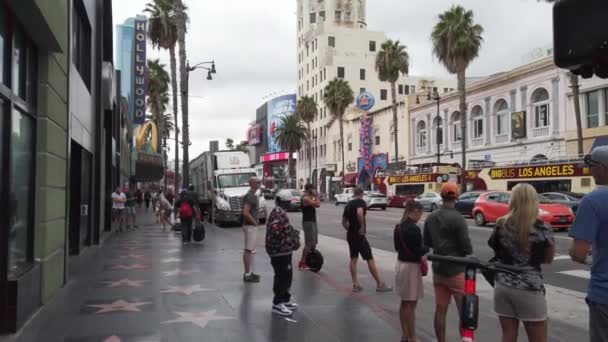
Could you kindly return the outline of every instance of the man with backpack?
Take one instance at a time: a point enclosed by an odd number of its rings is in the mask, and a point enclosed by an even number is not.
[[[192,237],[193,221],[196,215],[197,218],[199,214],[198,209],[199,211],[198,197],[194,191],[194,188],[191,184],[189,188],[190,191],[183,190],[175,204],[176,211],[179,215],[182,226],[182,243],[186,244],[191,242]]]

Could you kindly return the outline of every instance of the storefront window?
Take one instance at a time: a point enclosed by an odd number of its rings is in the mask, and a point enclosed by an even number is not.
[[[11,144],[10,162],[11,166],[11,183],[9,196],[10,216],[9,253],[9,277],[18,275],[25,267],[30,259],[30,233],[32,224],[33,208],[32,194],[34,193],[33,184],[34,160],[34,120],[14,108],[12,115]]]
[[[25,38],[21,30],[17,29],[15,32],[14,46],[13,61],[13,91],[17,94],[23,99],[26,99],[26,67],[27,63],[26,48],[26,43]]]
[[[599,126],[599,96],[600,90],[596,91],[590,92],[586,94],[586,118],[587,128],[593,128]]]

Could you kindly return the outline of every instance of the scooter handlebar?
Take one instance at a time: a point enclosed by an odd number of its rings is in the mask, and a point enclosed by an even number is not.
[[[478,258],[474,256],[460,257],[438,255],[436,254],[432,254],[427,256],[428,260],[433,261],[443,262],[461,265],[466,266],[473,267],[477,269],[488,269],[493,270],[499,272],[511,273],[516,274],[528,271],[535,269],[531,266],[519,267],[510,265],[506,265],[501,263],[484,263],[480,262]]]

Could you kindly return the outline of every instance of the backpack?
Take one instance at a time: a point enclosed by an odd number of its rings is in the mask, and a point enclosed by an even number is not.
[[[196,223],[194,227],[192,236],[194,241],[196,242],[200,242],[204,240],[205,236],[205,228],[202,222],[200,221]]]
[[[193,210],[190,204],[184,201],[180,205],[180,218],[186,218],[184,219],[192,218],[193,214]]]
[[[310,251],[306,258],[306,263],[309,267],[312,272],[319,272],[323,265],[324,261],[323,255],[316,249]]]

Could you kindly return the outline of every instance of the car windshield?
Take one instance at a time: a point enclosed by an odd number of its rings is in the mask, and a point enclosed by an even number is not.
[[[256,176],[256,173],[241,173],[237,174],[231,174],[219,175],[218,178],[219,188],[228,188],[241,187],[245,187],[249,186],[249,179]]]
[[[300,197],[304,195],[303,194],[301,191],[296,190],[292,190],[291,192],[292,196],[296,197]]]
[[[538,194],[537,196],[539,203],[548,204],[546,203],[551,203],[551,200],[550,200],[546,197],[542,195]]]

